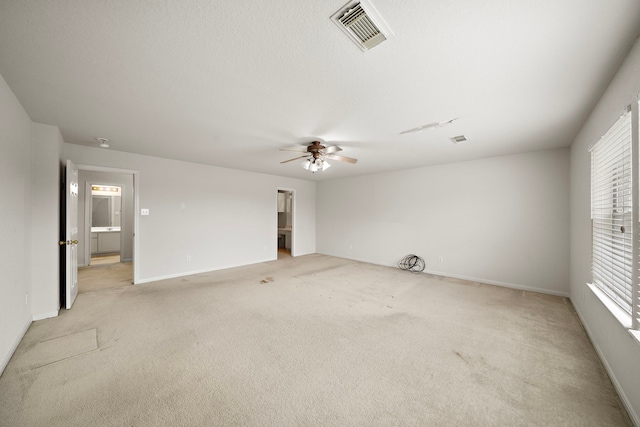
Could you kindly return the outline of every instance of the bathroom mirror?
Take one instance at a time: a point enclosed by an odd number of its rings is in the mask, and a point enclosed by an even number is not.
[[[102,227],[121,227],[121,188],[113,186],[92,186],[92,205],[91,228]]]

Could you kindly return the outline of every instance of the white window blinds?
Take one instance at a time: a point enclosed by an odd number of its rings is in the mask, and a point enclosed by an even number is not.
[[[632,182],[631,133],[631,112],[626,112],[591,150],[592,229],[592,282],[628,313],[632,315],[633,283]]]

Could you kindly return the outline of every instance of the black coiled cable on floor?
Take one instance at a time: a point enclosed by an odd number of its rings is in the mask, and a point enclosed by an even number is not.
[[[425,263],[423,259],[418,256],[413,254],[409,254],[402,259],[398,263],[398,267],[401,269],[410,271],[414,273],[419,273],[425,270]]]

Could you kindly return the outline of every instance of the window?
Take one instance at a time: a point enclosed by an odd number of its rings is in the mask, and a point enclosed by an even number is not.
[[[591,208],[592,230],[592,284],[596,287],[623,312],[625,325],[637,329],[639,319],[637,277],[640,272],[634,259],[634,249],[640,250],[640,241],[635,237],[639,231],[637,225],[638,213],[633,204],[638,192],[637,161],[632,157],[637,155],[637,138],[633,138],[632,115],[631,111],[627,111],[591,149]]]

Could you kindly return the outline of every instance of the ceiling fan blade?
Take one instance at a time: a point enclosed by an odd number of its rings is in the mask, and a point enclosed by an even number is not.
[[[281,164],[286,163],[297,160],[310,157],[308,156],[310,155],[306,155],[302,156],[294,158],[280,162]]]
[[[324,151],[326,154],[330,154],[338,151],[342,151],[342,148],[335,146],[325,147]]]
[[[278,150],[282,151],[286,151],[303,152],[307,152],[307,147],[305,146],[291,146],[289,147],[281,148]]]
[[[355,164],[357,161],[357,159],[349,157],[336,155],[332,154],[328,154],[322,157],[325,157],[323,158],[334,160],[351,163],[351,164]]]

